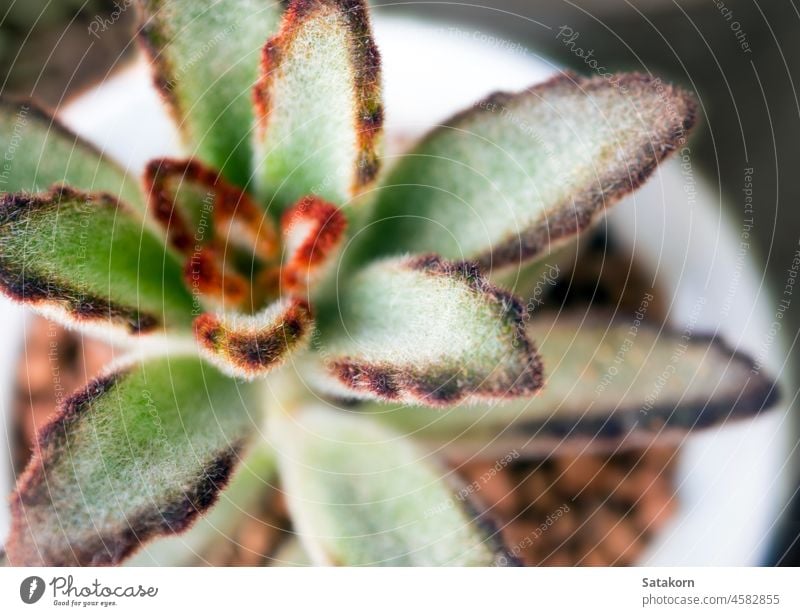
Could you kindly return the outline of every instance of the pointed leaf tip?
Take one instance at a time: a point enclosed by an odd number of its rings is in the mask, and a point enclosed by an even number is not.
[[[579,77],[567,72],[519,93],[495,93],[443,123],[400,159],[379,186],[371,231],[363,235],[355,249],[362,258],[411,252],[435,251],[445,257],[475,259],[483,269],[517,266],[551,251],[599,219],[604,210],[641,185],[667,155],[684,146],[697,117],[697,104],[690,93],[652,77],[635,74],[616,75],[615,80]]]
[[[683,442],[689,433],[756,416],[774,406],[779,398],[778,385],[760,371],[752,359],[716,338],[617,319],[601,312],[587,315],[540,315],[527,326],[531,335],[538,339],[547,370],[545,387],[534,397],[497,405],[462,406],[437,413],[425,408],[402,408],[389,412],[381,405],[371,409],[379,420],[424,442],[440,446],[444,443],[458,455],[473,455],[477,450],[487,455],[515,449],[530,457],[545,457],[557,452],[575,454],[590,451],[605,452]]]

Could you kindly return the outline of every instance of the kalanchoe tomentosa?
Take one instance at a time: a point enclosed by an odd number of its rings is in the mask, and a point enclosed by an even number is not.
[[[381,161],[381,65],[363,0],[295,0],[287,7],[261,0],[142,0],[140,41],[152,64],[155,80],[184,137],[186,159],[153,160],[140,181],[31,103],[2,102],[0,145],[13,148],[0,215],[0,286],[6,295],[74,328],[111,333],[134,351],[66,401],[39,435],[36,451],[12,498],[13,526],[5,547],[11,564],[118,564],[149,539],[184,530],[213,504],[241,460],[275,459],[304,548],[315,562],[343,564],[504,564],[512,562],[483,514],[464,499],[424,447],[455,441],[468,452],[500,444],[539,454],[569,443],[639,443],[761,411],[774,400],[774,386],[744,357],[714,340],[643,329],[633,345],[625,339],[626,324],[529,317],[521,300],[495,283],[505,274],[524,272],[600,218],[604,210],[646,180],[661,160],[686,140],[697,110],[692,95],[652,77],[634,74],[590,79],[566,73],[520,93],[495,93],[436,128],[403,156]],[[673,366],[667,383],[641,412],[663,366]],[[598,380],[624,346],[625,360],[615,363],[614,380],[599,388]]]

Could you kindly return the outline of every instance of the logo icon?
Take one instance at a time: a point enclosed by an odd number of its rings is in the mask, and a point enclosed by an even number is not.
[[[32,604],[40,600],[44,593],[45,589],[45,582],[41,577],[35,576],[30,576],[23,580],[20,586],[20,596],[23,602],[27,604]]]

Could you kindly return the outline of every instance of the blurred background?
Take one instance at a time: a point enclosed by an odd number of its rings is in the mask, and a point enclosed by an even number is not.
[[[446,2],[372,2],[381,11],[442,20],[452,34],[485,37],[498,36],[498,43],[522,54],[545,55],[582,73],[592,73],[591,58],[611,70],[636,70],[656,73],[698,92],[704,121],[693,142],[693,160],[722,194],[738,228],[744,218],[743,169],[753,168],[754,237],[749,253],[764,269],[768,283],[775,289],[782,288],[800,239],[800,176],[800,101],[794,77],[800,75],[800,8],[791,0],[484,0],[465,4]],[[137,18],[129,0],[0,0],[0,91],[5,95],[35,96],[53,108],[108,75],[137,54],[131,38]],[[800,565],[800,500],[796,493],[773,552],[773,563]],[[793,352],[800,326],[800,304],[790,305],[782,324],[784,339]],[[797,391],[784,391],[787,400],[792,403]],[[794,467],[800,485],[800,465],[795,458]]]

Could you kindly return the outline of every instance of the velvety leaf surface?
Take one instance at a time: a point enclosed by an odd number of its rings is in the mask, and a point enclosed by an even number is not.
[[[532,455],[546,455],[555,450],[609,449],[619,446],[645,446],[658,437],[660,442],[680,441],[688,431],[718,425],[732,420],[754,416],[773,405],[778,399],[777,385],[755,369],[751,359],[732,350],[721,342],[696,333],[669,331],[631,321],[609,321],[596,316],[582,323],[578,319],[562,317],[555,322],[543,314],[527,327],[529,335],[537,340],[545,367],[545,385],[535,397],[499,405],[460,406],[440,412],[435,409],[375,407],[368,410],[403,433],[438,446],[449,445],[465,451],[509,451],[514,448]]]
[[[321,325],[317,343],[324,377],[317,380],[332,393],[350,397],[403,401],[408,403],[444,406],[464,400],[511,398],[532,394],[541,384],[541,365],[534,346],[526,336],[522,324],[523,308],[513,296],[491,285],[470,264],[447,262],[433,255],[380,261],[357,274],[341,293],[338,318]]]
[[[20,192],[39,192],[47,190],[54,184],[66,184],[82,190],[108,193],[134,206],[140,211],[145,210],[137,177],[127,175],[124,169],[104,155],[92,145],[78,137],[48,113],[30,101],[14,102],[0,99],[0,190],[0,194]]]
[[[271,488],[277,485],[277,463],[273,449],[264,442],[258,442],[247,451],[238,467],[233,472],[229,483],[220,494],[217,502],[206,514],[198,518],[188,531],[179,535],[163,537],[147,545],[124,564],[128,566],[196,566],[199,559],[220,544],[227,543],[236,535],[240,525],[245,524],[264,509],[264,500],[272,494]]]
[[[203,314],[196,319],[194,325],[196,338],[203,355],[230,376],[250,379],[264,375],[281,365],[292,352],[302,346],[309,338],[313,328],[313,321],[309,305],[302,299],[286,298],[274,302],[256,315],[224,314]]]
[[[158,237],[154,235],[125,207],[110,197],[81,193],[61,187],[49,193],[32,196],[8,195],[0,200],[0,288],[3,293],[69,325],[110,326],[132,333],[147,333],[157,330],[187,328],[191,325],[192,297],[182,282],[180,266]]]
[[[156,85],[172,109],[185,140],[189,155],[198,157],[220,170],[232,182],[244,187],[249,182],[252,154],[251,146],[253,119],[251,91],[258,75],[260,51],[264,43],[276,30],[282,9],[279,0],[138,0],[146,18],[140,37],[154,64]]]
[[[666,155],[685,144],[687,132],[695,122],[695,104],[692,97],[680,89],[646,76],[632,74],[619,76],[616,81],[565,74],[518,94],[496,93],[438,126],[406,155],[398,159],[379,190],[374,221],[358,254],[376,255],[434,251],[448,258],[477,260],[483,268],[517,265],[547,251],[592,223],[604,210],[643,182]]]
[[[250,279],[257,278],[267,262],[277,260],[279,243],[273,221],[249,195],[228,182],[215,171],[196,160],[157,159],[150,162],[145,171],[144,184],[153,217],[163,229],[168,242],[181,257],[187,286],[207,304],[226,309],[245,309],[258,303],[258,289],[251,288]]]
[[[249,415],[259,402],[255,388],[237,383],[196,357],[173,357],[148,360],[125,367],[97,379],[65,402],[55,418],[39,434],[35,456],[20,479],[12,503],[12,530],[6,549],[13,565],[85,565],[116,564],[154,536],[182,531],[216,500],[217,492],[224,487],[256,420]]]
[[[288,416],[278,413],[270,417],[270,432],[279,444],[279,465],[292,516],[305,547],[316,564],[355,566],[488,566],[508,563],[511,559],[497,542],[497,534],[491,525],[464,500],[457,497],[457,487],[450,484],[445,470],[407,441],[372,422],[342,414],[331,408],[319,408]]]
[[[272,200],[270,207],[286,208],[304,195],[314,194],[341,206],[373,179],[377,171],[377,148],[383,116],[380,94],[380,66],[379,55],[371,36],[366,4],[363,0],[294,0],[286,11],[279,33],[263,49],[261,76],[255,91],[258,132],[256,176],[263,199]]]

